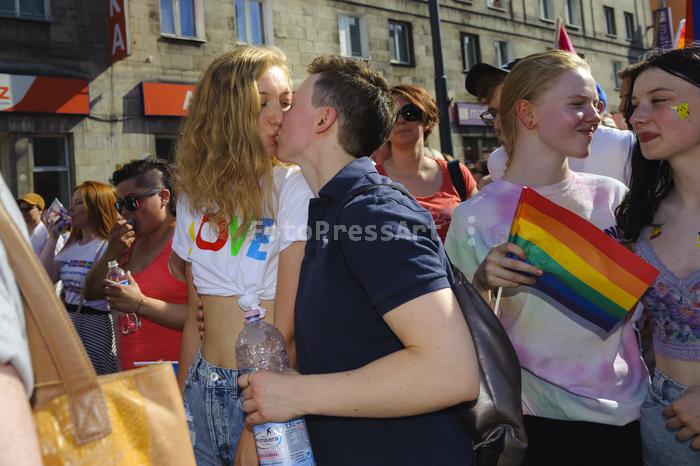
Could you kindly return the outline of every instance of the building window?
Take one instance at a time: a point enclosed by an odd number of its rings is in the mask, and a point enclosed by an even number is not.
[[[604,6],[604,10],[605,18],[606,22],[607,34],[611,36],[617,36],[616,28],[614,8],[606,6]]]
[[[494,43],[495,47],[496,59],[496,65],[500,67],[508,63],[512,60],[511,57],[510,44],[506,41],[496,40]]]
[[[161,34],[165,36],[190,39],[204,39],[203,29],[204,29],[203,23],[202,0],[160,0]]]
[[[580,8],[580,0],[565,0],[564,4],[565,12],[566,24],[572,26],[579,26],[580,24],[579,16]]]
[[[478,35],[472,34],[462,33],[461,36],[462,49],[463,67],[463,71],[468,71],[477,63],[481,62],[480,54],[479,39]]]
[[[505,9],[506,5],[506,0],[487,0],[487,6],[490,8],[501,9]]]
[[[369,59],[369,48],[368,43],[366,22],[364,17],[354,15],[340,14],[338,18],[339,28],[340,54],[344,56],[364,58]]]
[[[256,0],[236,0],[235,11],[236,9],[237,33],[238,42],[257,45],[268,44],[272,44],[272,29],[270,5],[270,1]]]
[[[164,135],[160,136],[155,136],[155,148],[156,156],[165,160],[173,164],[175,160],[175,150],[177,141],[177,137],[169,135]]]
[[[36,20],[48,20],[50,11],[50,0],[0,0],[0,16],[6,16],[25,19]]]
[[[554,9],[553,0],[540,0],[540,15],[542,19],[554,21]]]
[[[634,40],[635,32],[635,26],[634,13],[624,12],[626,39],[631,41]]]
[[[18,194],[33,192],[39,193],[46,201],[47,206],[55,199],[60,200],[66,207],[70,205],[71,189],[71,170],[70,151],[68,141],[68,135],[60,134],[55,135],[13,134],[5,133],[6,139],[10,144],[10,150],[9,157],[3,160],[3,169],[9,169],[4,175]],[[0,142],[4,139],[0,133]]]
[[[624,66],[623,62],[615,61],[613,63],[613,79],[614,87],[615,91],[620,89],[621,80],[618,75],[618,72],[622,70]]]
[[[409,65],[413,65],[412,27],[410,23],[389,20],[389,44],[391,55],[391,63],[398,64]]]

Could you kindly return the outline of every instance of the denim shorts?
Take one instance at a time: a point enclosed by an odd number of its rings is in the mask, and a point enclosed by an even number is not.
[[[237,384],[238,375],[248,372],[214,366],[203,359],[201,352],[198,352],[188,372],[185,384],[184,397],[185,412],[196,461],[198,466],[230,465],[234,463],[238,443],[245,424],[245,416],[242,408],[243,398]]]
[[[662,414],[663,409],[681,396],[687,388],[655,369],[650,391],[641,408],[641,427],[643,460],[646,466],[700,466],[700,452],[691,448],[690,441],[680,442],[675,438],[675,432],[668,430],[665,425],[666,420]]]

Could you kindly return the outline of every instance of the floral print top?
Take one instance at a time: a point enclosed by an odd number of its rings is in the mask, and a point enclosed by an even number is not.
[[[647,291],[641,300],[646,307],[651,321],[655,351],[669,358],[690,361],[700,361],[700,270],[695,271],[687,277],[681,279],[668,269],[659,259],[649,241],[641,238],[636,247],[636,253],[659,270],[660,274],[655,282]]]

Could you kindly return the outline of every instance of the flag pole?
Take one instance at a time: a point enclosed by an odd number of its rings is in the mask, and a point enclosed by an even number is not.
[[[499,287],[497,293],[496,300],[494,308],[494,314],[498,317],[500,317],[499,312],[499,307],[502,294],[502,287]]]
[[[562,21],[562,17],[558,16],[556,21],[555,30],[555,35],[553,43],[553,49],[558,51],[559,47],[559,43],[561,31]]]

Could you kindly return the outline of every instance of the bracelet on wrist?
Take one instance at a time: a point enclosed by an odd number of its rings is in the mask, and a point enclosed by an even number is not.
[[[144,298],[141,298],[136,308],[132,313],[139,314],[140,309],[144,301]]]

